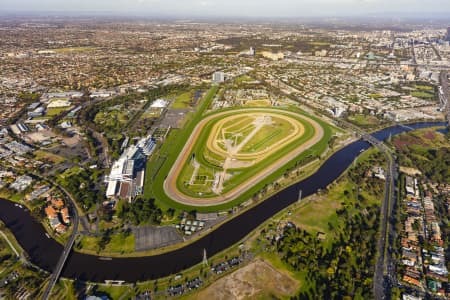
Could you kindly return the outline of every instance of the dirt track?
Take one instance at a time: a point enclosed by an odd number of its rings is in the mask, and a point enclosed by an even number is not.
[[[184,194],[178,190],[176,182],[186,160],[191,152],[195,142],[198,138],[204,127],[212,119],[232,113],[237,111],[229,111],[215,114],[202,119],[196,126],[171,169],[164,183],[164,191],[173,200],[183,204],[197,206],[210,206],[222,204],[231,201],[277,170],[282,166],[296,157],[320,141],[324,133],[323,128],[315,121],[305,116],[299,114],[286,111],[279,112],[295,116],[307,121],[313,126],[315,133],[313,137],[295,149],[273,163],[263,170],[233,189],[222,195],[208,198],[195,198]],[[238,111],[260,111],[275,112],[273,108],[250,108],[246,109],[241,109]]]

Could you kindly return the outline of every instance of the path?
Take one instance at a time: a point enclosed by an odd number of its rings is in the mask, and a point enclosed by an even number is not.
[[[6,235],[3,231],[0,231],[0,233],[6,241],[11,249],[12,249],[16,256],[20,258],[21,257],[19,253],[14,246],[10,241]]]

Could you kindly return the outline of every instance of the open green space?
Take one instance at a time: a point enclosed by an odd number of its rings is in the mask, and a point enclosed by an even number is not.
[[[251,77],[247,75],[243,75],[238,77],[235,79],[235,82],[239,84],[240,83],[244,83],[253,81],[255,80]]]
[[[182,109],[189,108],[193,95],[192,96],[192,91],[188,91],[176,96],[174,100],[171,105],[172,108],[177,109]]]
[[[81,240],[77,242],[76,247],[78,249],[83,249],[83,253],[88,253],[95,254],[101,252],[102,255],[114,254],[123,253],[121,254],[134,252],[135,248],[135,238],[133,234],[126,234],[120,233],[113,234],[105,239],[104,236],[94,237],[96,236],[88,236],[84,235]]]
[[[441,183],[450,184],[450,143],[447,135],[439,132],[435,129],[427,128],[428,129],[423,129],[401,134],[392,138],[390,142],[396,149],[398,154],[399,160],[402,166],[416,168],[420,170],[427,178],[435,182]]]
[[[316,46],[328,46],[332,44],[329,42],[313,41],[312,42],[308,42],[309,45]]]
[[[337,183],[330,185],[325,195],[316,195],[304,201],[294,210],[290,219],[304,229],[313,234],[321,233],[329,234],[333,232],[332,228],[338,227],[339,217],[336,211],[341,208],[347,203],[352,203],[357,201],[358,197],[365,200],[368,205],[380,203],[380,199],[376,197],[380,195],[379,185],[376,189],[373,188],[368,191],[360,189],[358,191],[356,183],[347,176],[343,176]],[[375,162],[372,157],[378,153],[376,149],[370,148],[361,155],[356,161],[353,167],[359,165],[368,168],[371,162]]]
[[[380,124],[380,120],[376,117],[371,115],[360,114],[356,114],[348,117],[348,120],[356,125],[363,127],[367,127],[379,125]]]
[[[415,85],[415,87],[414,85],[415,89],[419,90],[428,91],[433,91],[434,88],[432,86],[424,85]]]
[[[417,91],[415,91],[411,92],[411,96],[417,97],[418,98],[429,99],[434,98],[434,95],[431,93],[426,92],[421,90]]]
[[[58,155],[48,152],[41,150],[35,150],[33,154],[35,155],[35,159],[38,160],[50,161],[56,164],[63,162],[65,159],[62,157]]]
[[[70,109],[70,106],[66,107],[64,107],[50,108],[46,110],[46,116],[50,117],[58,115],[62,113],[63,112],[68,111],[66,110]]]
[[[100,125],[106,128],[114,128],[118,127],[123,126],[128,123],[129,118],[129,114],[125,111],[121,109],[114,109],[114,110],[98,112],[94,120],[95,123]]]
[[[297,291],[299,299],[333,299],[337,298],[350,299],[372,299],[372,280],[376,255],[375,247],[377,239],[379,220],[379,209],[384,191],[384,181],[370,176],[367,172],[376,165],[386,167],[386,162],[382,154],[375,149],[371,148],[363,153],[349,168],[341,177],[322,191],[303,200],[276,215],[260,227],[260,234],[258,238],[254,238],[252,244],[255,250],[261,249],[261,256],[271,262],[277,269],[293,273],[293,277],[299,280],[301,288]],[[281,230],[282,234],[280,239],[276,242],[272,240],[274,236],[279,236]],[[292,225],[282,228],[282,224],[288,223]]]

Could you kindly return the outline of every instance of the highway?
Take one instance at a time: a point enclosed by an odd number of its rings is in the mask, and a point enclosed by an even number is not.
[[[395,188],[396,166],[395,159],[389,148],[382,142],[358,127],[345,121],[339,120],[339,123],[343,126],[351,129],[365,140],[380,150],[386,157],[388,164],[386,172],[385,193],[380,212],[381,213],[380,220],[381,225],[379,238],[377,242],[377,251],[378,255],[373,279],[374,285],[374,299],[389,299],[391,282],[395,279],[395,263],[393,265],[391,251],[395,233],[395,227],[390,225],[392,214],[395,204]]]
[[[395,268],[393,268],[391,251],[395,233],[394,230],[395,227],[390,224],[395,203],[395,181],[396,167],[395,160],[389,148],[380,141],[371,136],[361,132],[362,137],[380,150],[385,156],[387,160],[387,164],[385,188],[385,193],[380,212],[381,214],[380,219],[381,227],[379,233],[379,238],[377,244],[377,251],[378,255],[374,275],[374,299],[390,299],[390,288],[389,281],[395,279]]]
[[[447,118],[448,127],[450,127],[450,103],[448,87],[448,75],[447,71],[442,71],[440,75],[440,83],[442,88],[443,96],[444,99],[443,100],[445,103],[446,104],[444,109],[445,109],[446,118]]]

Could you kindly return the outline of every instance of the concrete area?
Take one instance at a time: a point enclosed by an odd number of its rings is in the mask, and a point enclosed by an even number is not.
[[[135,251],[142,251],[154,249],[159,248],[173,244],[178,243],[184,240],[174,227],[165,226],[165,227],[146,226],[144,227],[137,227],[133,228],[133,232],[135,236]]]
[[[170,109],[165,113],[164,117],[160,118],[162,120],[159,126],[165,128],[180,128],[181,124],[181,122],[184,118],[186,114],[192,111],[192,109]]]

